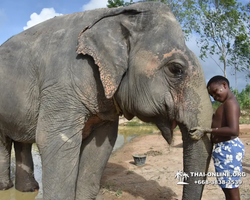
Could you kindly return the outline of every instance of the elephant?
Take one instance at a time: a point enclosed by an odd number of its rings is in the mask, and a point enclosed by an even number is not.
[[[173,129],[178,125],[182,133],[184,173],[189,174],[188,183],[183,188],[183,199],[201,200],[204,185],[194,184],[198,180],[203,180],[207,177],[192,177],[190,172],[207,172],[212,150],[211,136],[207,134],[198,140],[193,140],[190,136],[190,131],[194,126],[211,127],[212,115],[212,108],[211,101],[207,92],[203,70],[195,54],[186,46],[181,27],[167,5],[157,2],[141,2],[125,7],[100,9],[58,16],[41,23],[14,36],[0,46],[0,129],[1,133],[0,148],[0,189],[6,189],[12,186],[9,176],[9,162],[11,141],[17,142],[21,146],[15,150],[26,149],[24,155],[30,156],[28,147],[33,143],[37,144],[41,156],[42,166],[42,173],[43,195],[44,200],[80,200],[95,199],[99,191],[101,177],[115,143],[117,135],[119,116],[123,115],[129,120],[136,116],[142,121],[155,124],[159,129],[166,141],[171,144],[173,136]],[[27,162],[21,159],[20,168],[27,172],[23,180],[32,184],[25,190],[32,190],[37,187],[33,177],[29,178],[33,171],[31,161]]]

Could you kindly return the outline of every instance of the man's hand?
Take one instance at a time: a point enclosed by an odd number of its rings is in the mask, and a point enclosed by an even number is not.
[[[205,133],[211,133],[212,129],[210,128],[195,127],[191,129],[190,129],[189,133],[191,138],[195,140],[199,140]]]

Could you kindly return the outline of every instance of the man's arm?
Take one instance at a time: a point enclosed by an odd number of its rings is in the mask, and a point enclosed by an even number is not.
[[[228,101],[224,103],[224,110],[225,114],[226,126],[221,127],[209,128],[196,127],[191,129],[190,131],[190,135],[192,139],[198,140],[206,133],[211,133],[215,135],[222,136],[238,136],[239,134],[239,121],[240,111],[238,103],[236,100],[228,100]]]

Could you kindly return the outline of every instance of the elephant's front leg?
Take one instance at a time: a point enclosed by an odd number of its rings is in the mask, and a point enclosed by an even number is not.
[[[11,139],[6,136],[2,133],[0,133],[0,190],[5,190],[10,188],[13,187],[13,184],[10,178],[10,163],[11,149],[12,143]]]
[[[16,169],[15,184],[15,188],[20,191],[25,192],[31,192],[35,191],[39,189],[39,186],[37,182],[34,177],[34,168],[32,156],[31,151],[32,147],[32,143],[26,143],[14,142],[15,153],[16,161]]]
[[[84,119],[82,116],[81,105],[74,105],[79,109],[77,109],[69,104],[69,98],[64,101],[56,102],[52,111],[51,106],[51,101],[47,104],[41,104],[41,108],[39,114],[36,138],[36,141],[41,155],[42,167],[43,200],[75,200],[75,194],[79,160],[81,144],[82,142],[82,132]]]
[[[104,170],[110,155],[112,151],[117,137],[118,125],[118,117],[117,121],[111,122],[102,122],[94,126],[90,134],[83,142],[81,150],[82,150],[80,159],[78,179],[77,181],[76,200],[89,200],[95,199],[99,191],[100,187],[100,181]]]

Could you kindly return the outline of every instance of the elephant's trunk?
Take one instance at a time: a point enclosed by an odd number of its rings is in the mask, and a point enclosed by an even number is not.
[[[184,185],[183,192],[183,200],[200,200],[201,198],[204,186],[204,180],[206,180],[206,176],[204,176],[207,172],[209,165],[211,157],[212,148],[212,144],[210,140],[210,134],[205,135],[199,140],[194,140],[190,138],[189,131],[193,126],[207,127],[205,128],[211,127],[213,111],[211,102],[206,88],[205,83],[201,83],[197,88],[199,100],[196,105],[197,111],[197,117],[190,117],[191,112],[185,114],[190,121],[186,121],[185,125],[178,124],[182,132],[183,146],[183,155],[184,171],[189,176],[187,182],[190,184]]]
[[[204,182],[201,180],[206,180],[206,177],[204,176],[207,172],[210,161],[212,148],[212,145],[210,141],[210,135],[207,135],[203,137],[199,141],[195,141],[190,138],[188,134],[187,130],[182,130],[186,128],[181,128],[183,136],[183,152],[184,172],[188,174],[188,179],[186,182],[190,183],[186,185],[184,185],[183,192],[183,200],[200,200],[201,198],[204,186]]]

